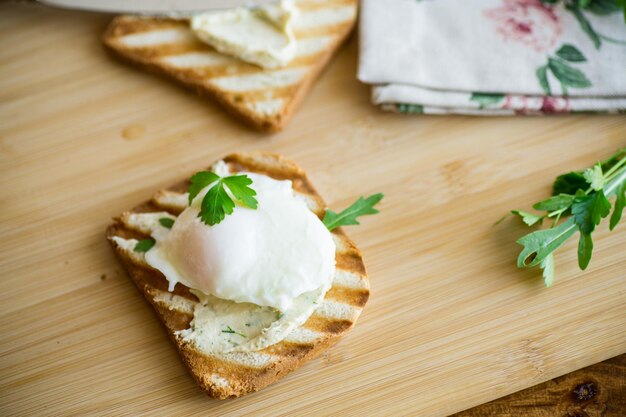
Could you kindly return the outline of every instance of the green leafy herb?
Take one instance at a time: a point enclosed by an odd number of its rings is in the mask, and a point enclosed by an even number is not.
[[[587,182],[582,173],[578,172],[572,172],[564,174],[557,177],[553,185],[553,195],[564,194],[568,194],[573,195],[579,190],[585,190],[588,186]]]
[[[529,226],[533,226],[535,224],[539,223],[543,220],[544,216],[537,215],[527,212],[520,210],[514,210],[510,212],[515,215],[519,216],[522,218],[523,222]]]
[[[566,194],[559,194],[551,197],[547,199],[537,203],[533,205],[534,209],[542,211],[551,211],[564,209],[570,207],[574,199],[574,196]]]
[[[518,257],[517,266],[521,268],[526,267],[530,267],[538,265],[549,255],[559,247],[571,236],[576,232],[572,218],[556,227],[533,232],[519,239],[517,243],[525,247]]]
[[[554,257],[552,252],[541,262],[540,267],[542,268],[545,286],[549,288],[552,284],[554,280]]]
[[[200,191],[214,182],[220,179],[218,175],[212,172],[204,171],[203,172],[199,172],[193,175],[190,180],[190,185],[188,189],[188,202],[190,206],[193,201]]]
[[[609,214],[611,206],[603,191],[599,190],[600,191],[588,195],[576,197],[572,205],[572,213],[575,222],[578,226],[581,232],[585,234],[591,234],[594,230],[596,225],[599,225],[600,221]]]
[[[610,227],[609,225],[610,231],[614,229],[621,219],[623,210],[626,205],[626,182],[622,183],[616,194],[617,196],[613,212],[610,219]]]
[[[349,207],[339,213],[336,213],[328,209],[326,211],[323,222],[329,231],[341,226],[352,225],[358,225],[359,223],[357,217],[365,215],[372,215],[380,212],[373,207],[381,201],[384,195],[381,193],[377,193],[366,198],[361,197]]]
[[[593,166],[595,167],[586,169],[583,173],[583,177],[584,177],[587,183],[589,183],[592,189],[597,191],[602,189],[604,184],[604,179],[602,169],[599,163]]]
[[[171,229],[174,223],[174,219],[166,217],[163,217],[158,220],[161,226]]]
[[[234,330],[229,326],[227,326],[227,328],[228,329],[220,331],[223,333],[235,334],[245,338],[247,338],[247,336],[245,334],[238,332]]]
[[[201,209],[198,217],[206,224],[211,226],[220,223],[228,214],[232,214],[235,204],[232,197],[243,205],[252,209],[257,209],[258,203],[255,198],[256,192],[250,187],[252,180],[246,175],[234,175],[226,177],[221,177],[212,172],[199,172],[191,177],[189,189],[189,203],[190,205],[198,194],[205,188],[215,183],[204,196],[201,205]]]
[[[532,232],[516,241],[524,247],[518,257],[517,264],[519,268],[528,268],[538,266],[542,269],[545,284],[548,288],[554,280],[554,252],[577,232],[579,233],[578,256],[578,263],[581,270],[586,269],[592,257],[593,247],[592,234],[603,218],[608,217],[611,211],[611,204],[608,198],[616,193],[616,200],[609,226],[612,231],[620,221],[626,201],[626,149],[622,149],[610,158],[582,171],[572,172],[558,176],[553,185],[554,196],[533,205],[534,209],[546,212],[542,215],[516,210],[511,212],[520,217],[527,226],[540,225],[545,218],[555,219],[549,228]],[[570,216],[566,220],[560,221],[563,217]]]
[[[139,240],[136,244],[134,248],[134,251],[139,252],[146,252],[152,248],[155,244],[155,240],[150,238],[148,239]]]

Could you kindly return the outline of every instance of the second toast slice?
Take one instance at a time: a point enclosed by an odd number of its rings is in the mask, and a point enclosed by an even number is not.
[[[130,63],[165,75],[202,95],[215,100],[229,112],[258,130],[271,132],[282,130],[333,55],[350,33],[356,22],[357,0],[301,0],[296,2],[300,12],[294,23],[294,29],[298,44],[296,56],[286,67],[277,69],[264,69],[223,54],[196,39],[187,21],[126,16],[116,17],[110,24],[103,37],[104,44],[112,53]]]

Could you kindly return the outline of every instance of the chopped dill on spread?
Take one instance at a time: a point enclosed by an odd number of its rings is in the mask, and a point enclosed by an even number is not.
[[[226,333],[239,335],[239,336],[248,338],[247,337],[246,335],[238,332],[234,330],[229,326],[228,325],[226,330],[222,330],[222,333]]]

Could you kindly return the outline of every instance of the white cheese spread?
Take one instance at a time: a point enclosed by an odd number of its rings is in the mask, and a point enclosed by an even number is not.
[[[284,66],[290,62],[296,54],[297,44],[292,27],[293,22],[297,14],[297,10],[292,0],[283,0],[278,3],[265,6],[250,8],[243,7],[225,11],[203,13],[192,17],[191,22],[191,29],[200,40],[212,46],[220,52],[260,66],[264,68],[276,68]]]

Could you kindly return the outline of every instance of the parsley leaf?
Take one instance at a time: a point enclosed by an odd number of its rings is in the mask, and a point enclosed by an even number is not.
[[[543,270],[542,274],[544,278],[544,282],[545,286],[549,288],[552,284],[554,280],[554,256],[552,252],[541,262],[540,266]]]
[[[161,217],[163,218],[159,218],[159,221],[160,225],[166,228],[171,229],[174,223],[174,219],[166,217]]]
[[[134,248],[134,251],[139,252],[146,252],[152,248],[155,244],[155,240],[150,238],[148,239],[144,239],[137,242]]]
[[[257,192],[248,186],[252,184],[252,180],[246,175],[234,175],[225,177],[221,177],[213,172],[203,171],[193,175],[190,180],[190,185],[188,189],[189,197],[189,204],[191,205],[196,196],[205,188],[215,183],[204,196],[201,203],[201,207],[198,217],[206,224],[211,226],[219,223],[224,219],[226,215],[232,214],[235,206],[233,199],[226,189],[227,188],[235,199],[245,206],[255,210],[259,206],[255,196]]]
[[[236,199],[240,201],[246,206],[255,210],[258,206],[258,202],[254,197],[256,193],[249,185],[253,184],[251,179],[245,175],[240,175],[236,176],[231,176],[223,178],[223,181]]]
[[[219,223],[224,219],[227,214],[232,214],[235,204],[226,191],[221,180],[217,184],[210,189],[203,199],[201,205],[201,209],[198,215],[205,224],[210,225],[214,225]]]
[[[586,169],[583,173],[583,176],[590,185],[593,190],[600,190],[604,185],[604,178],[602,170],[600,164],[596,164],[594,167]]]
[[[611,206],[603,191],[601,190],[589,195],[575,197],[572,207],[572,215],[582,234],[589,234],[593,232],[596,225],[600,224],[601,218],[605,217],[609,214]]]
[[[574,199],[574,196],[569,194],[559,194],[537,203],[532,207],[537,210],[542,210],[549,211],[560,210],[568,208],[572,203]]]
[[[514,210],[510,212],[513,214],[521,217],[523,222],[529,226],[533,226],[534,224],[541,223],[544,217],[520,210]]]
[[[376,214],[380,212],[373,207],[381,201],[384,196],[382,193],[378,193],[365,198],[360,196],[355,203],[339,213],[326,209],[325,215],[322,221],[329,231],[331,231],[340,226],[352,225],[356,225],[360,224],[356,218],[360,216]]]
[[[557,177],[553,185],[553,195],[566,194],[574,195],[578,190],[585,190],[588,186],[588,184],[582,173],[578,172],[571,172],[569,173],[563,174]]]
[[[585,270],[589,263],[592,255],[593,247],[593,243],[591,235],[586,233],[581,232],[579,237],[578,254],[578,262],[580,270]]]
[[[623,210],[626,205],[626,183],[625,181],[617,191],[617,196],[613,212],[610,219],[610,223],[609,227],[611,231],[614,229],[621,219]]]
[[[204,171],[203,172],[199,172],[193,175],[190,180],[190,185],[188,189],[189,196],[188,201],[189,205],[191,205],[194,198],[198,195],[200,191],[214,182],[220,179],[218,175],[212,172]]]
[[[539,230],[531,233],[517,240],[517,243],[525,247],[518,256],[517,265],[519,268],[537,266],[549,255],[559,247],[570,237],[575,233],[574,220],[571,218],[556,227],[543,230]]]

